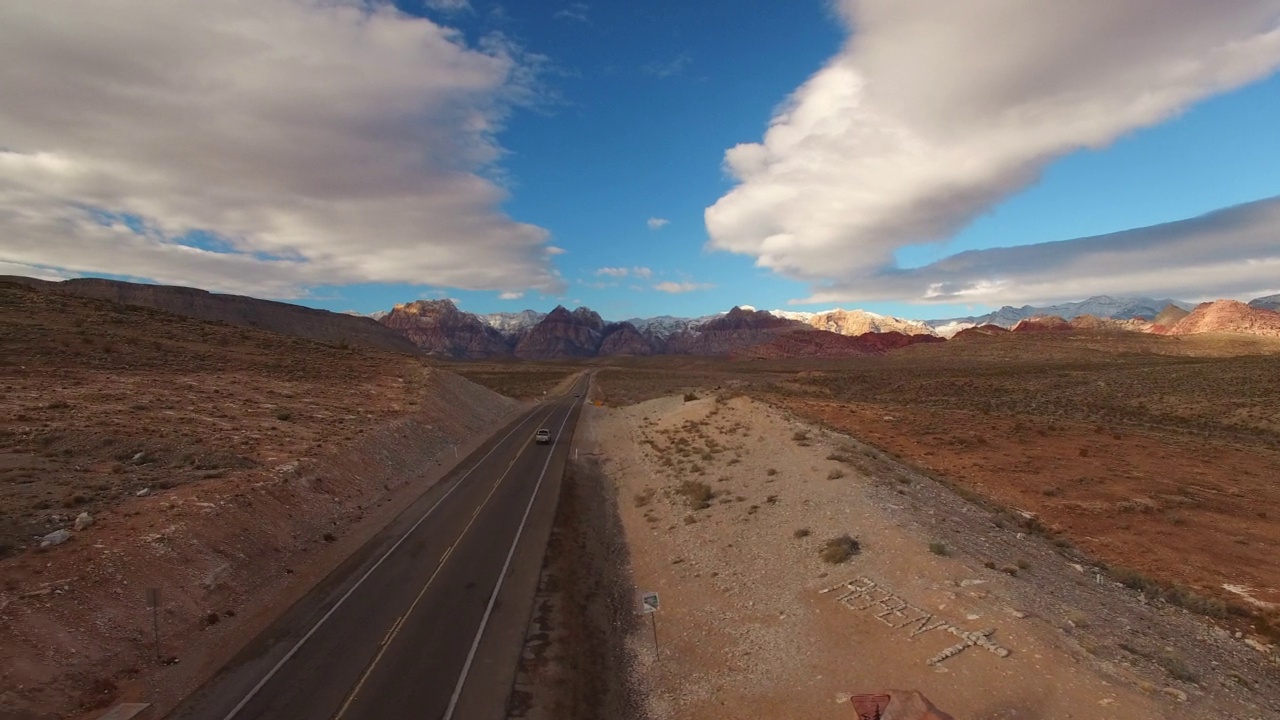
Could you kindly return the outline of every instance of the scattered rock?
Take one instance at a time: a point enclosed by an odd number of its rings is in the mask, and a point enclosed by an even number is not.
[[[82,531],[93,525],[94,519],[87,511],[79,514],[76,518],[73,527],[76,532]]]
[[[40,542],[40,548],[60,545],[70,539],[72,533],[68,530],[64,528],[45,535]]]
[[[1269,654],[1271,650],[1271,646],[1261,642],[1252,638],[1248,638],[1244,640],[1246,645],[1260,653],[1264,654]]]
[[[1176,688],[1170,687],[1162,687],[1162,693],[1179,702],[1185,702],[1189,699],[1186,693]]]
[[[144,497],[150,494],[150,488],[145,488],[145,487],[138,490],[135,494],[135,496],[140,497]]]
[[[139,452],[132,457],[131,463],[135,465],[140,465],[144,464],[148,461],[148,457],[145,451]]]

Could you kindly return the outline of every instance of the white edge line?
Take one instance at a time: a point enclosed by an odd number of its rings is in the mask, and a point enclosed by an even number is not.
[[[442,496],[364,573],[290,650],[272,668],[237,704],[233,709],[224,716],[223,720],[232,720],[256,695],[265,685],[297,652],[312,636],[344,603],[362,584],[436,509],[440,504],[462,485],[466,478],[503,444],[517,430],[538,414],[536,409],[510,431],[487,453],[460,477],[446,493]]]
[[[467,677],[503,583],[527,521],[554,453],[548,456],[525,511],[495,587],[491,596],[451,698],[443,720],[451,720],[458,704]],[[580,404],[575,400],[557,432],[556,438],[558,442],[568,420],[573,414],[574,405]]]

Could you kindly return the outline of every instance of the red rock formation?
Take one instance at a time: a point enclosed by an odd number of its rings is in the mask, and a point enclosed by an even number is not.
[[[1169,329],[1168,335],[1183,335],[1203,333],[1228,333],[1245,334],[1269,337],[1280,337],[1280,312],[1253,307],[1241,302],[1230,300],[1220,300],[1198,305],[1192,312]]]
[[[676,333],[667,339],[666,353],[670,354],[715,355],[728,355],[746,348],[766,342],[780,335],[793,331],[820,332],[802,322],[774,316],[768,312],[751,310],[736,307],[722,316],[714,319],[693,330]]]
[[[1012,332],[1019,333],[1069,331],[1073,329],[1070,323],[1058,316],[1038,316],[1022,320],[1012,328]]]
[[[630,322],[610,323],[603,329],[603,338],[598,350],[598,355],[605,356],[615,356],[619,355],[634,356],[644,356],[656,354],[658,349],[652,340],[641,333]]]
[[[1156,334],[1168,334],[1179,322],[1191,313],[1175,305],[1169,305],[1160,312],[1153,320],[1147,331]]]
[[[952,340],[962,340],[983,339],[1009,333],[1009,330],[1000,326],[992,324],[986,324],[965,329],[953,336]]]
[[[520,339],[515,348],[515,356],[525,359],[549,359],[571,357],[594,357],[598,352],[603,339],[605,324],[598,314],[587,308],[580,307],[571,312],[562,306],[558,306]]]
[[[863,345],[879,354],[909,346],[914,344],[947,342],[944,338],[928,334],[908,334],[893,331],[880,333],[868,332],[856,337]]]
[[[947,342],[942,338],[933,335],[919,334],[909,335],[897,332],[874,333],[869,332],[856,336],[849,336],[827,331],[791,331],[775,337],[769,341],[743,349],[733,354],[734,359],[772,359],[817,357],[830,358],[879,355],[917,343]]]
[[[420,349],[429,354],[460,358],[477,359],[511,354],[511,348],[498,332],[481,321],[473,314],[460,311],[450,300],[422,300],[398,305],[379,321],[387,327],[400,331]]]
[[[825,358],[850,357],[879,354],[875,349],[868,346],[858,337],[848,336],[823,330],[789,332],[762,343],[738,350],[732,354],[733,359],[753,360],[820,357]]]

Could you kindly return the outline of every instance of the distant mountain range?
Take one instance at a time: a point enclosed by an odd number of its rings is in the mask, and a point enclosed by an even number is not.
[[[1091,297],[1084,301],[1037,307],[1028,305],[1017,308],[1008,305],[985,315],[924,321],[934,332],[945,337],[949,337],[966,328],[984,325],[994,325],[1010,329],[1022,321],[1034,317],[1057,317],[1068,320],[1087,315],[1102,319],[1125,320],[1137,319],[1151,321],[1165,309],[1172,306],[1188,311],[1194,308],[1194,304],[1169,299],[1135,298],[1119,298],[1105,295]]]
[[[857,310],[836,309],[822,312],[760,311],[748,306],[696,318],[665,316],[609,322],[587,307],[479,315],[462,311],[450,300],[414,301],[368,317],[203,290],[89,278],[55,282],[5,275],[0,282],[25,286],[37,292],[62,293],[151,308],[205,320],[255,328],[323,342],[465,359],[496,358],[546,359],[627,355],[679,354],[764,359],[792,357],[840,357],[881,354],[916,343],[939,342],[948,337],[988,338],[1007,333],[1100,332],[1139,332],[1167,335],[1226,333],[1280,337],[1280,294],[1258,298],[1247,304],[1227,299],[1197,305],[1167,300],[1099,296],[1080,302],[1040,307],[1004,308],[986,315],[926,321],[903,319]]]

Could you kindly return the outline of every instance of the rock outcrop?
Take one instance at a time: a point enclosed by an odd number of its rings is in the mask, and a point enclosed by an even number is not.
[[[1219,300],[1213,302],[1203,303],[1172,327],[1166,334],[1173,335],[1184,335],[1204,333],[1231,333],[1280,338],[1280,312],[1257,308],[1238,301],[1230,300]]]
[[[762,343],[741,350],[732,354],[735,359],[834,358],[879,355],[914,344],[945,342],[945,340],[931,334],[918,334],[910,335],[897,332],[877,333],[871,332],[850,336],[823,330],[807,331],[790,331]]]
[[[1183,319],[1191,313],[1175,305],[1169,305],[1160,312],[1153,320],[1147,331],[1156,334],[1166,334]]]
[[[951,340],[966,340],[983,339],[1007,334],[1011,331],[1003,327],[992,324],[986,324],[963,329],[956,333]]]
[[[379,321],[387,327],[400,332],[422,351],[432,355],[471,359],[510,355],[512,348],[498,331],[481,321],[476,315],[460,311],[449,299],[436,300],[421,300],[397,305]]]
[[[694,329],[682,331],[667,338],[666,353],[673,354],[719,356],[732,354],[743,349],[769,341],[780,335],[794,331],[819,332],[806,324],[795,320],[777,317],[767,312],[735,307],[724,315],[715,318]]]
[[[414,344],[400,334],[369,318],[242,296],[212,293],[197,288],[143,284],[93,278],[84,278],[55,282],[15,276],[0,276],[0,281],[25,285],[41,291],[109,301],[154,309],[197,319],[262,330],[329,343],[342,343],[374,349],[405,353],[418,353]]]
[[[599,356],[645,356],[657,354],[660,348],[654,338],[648,337],[628,322],[608,323],[603,330],[603,338],[597,352]]]
[[[827,312],[798,314],[793,315],[777,313],[783,317],[800,320],[817,329],[849,336],[855,336],[867,333],[880,333],[895,332],[905,335],[931,335],[935,334],[932,328],[923,321],[914,320],[882,315],[861,310],[846,310],[838,308]]]
[[[1073,329],[1070,323],[1060,316],[1036,316],[1019,321],[1012,329],[1012,332],[1019,333],[1046,332],[1069,331]]]
[[[522,337],[515,346],[515,356],[524,359],[549,359],[573,357],[592,357],[597,355],[604,336],[605,323],[597,313],[585,307],[578,308],[571,312],[562,306],[558,306]]]

